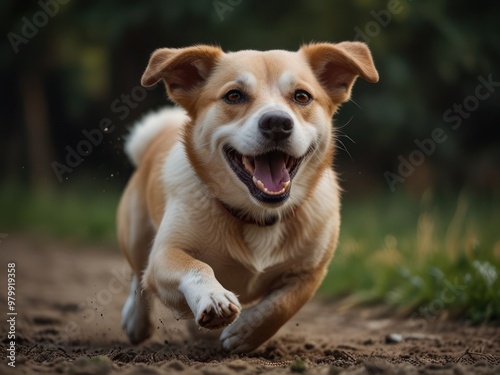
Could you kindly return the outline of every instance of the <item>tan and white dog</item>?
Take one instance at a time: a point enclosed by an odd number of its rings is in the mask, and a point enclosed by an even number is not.
[[[134,129],[126,145],[126,151],[137,168],[126,188],[118,209],[118,236],[120,245],[133,270],[131,289],[122,311],[122,324],[131,341],[138,344],[152,334],[149,313],[150,298],[154,295],[174,312],[177,318],[194,318],[198,326],[208,329],[224,328],[220,337],[224,349],[239,352],[251,351],[267,340],[312,297],[323,279],[337,244],[340,220],[339,189],[335,173],[331,168],[334,156],[334,132],[332,118],[340,104],[348,100],[355,80],[359,76],[370,82],[378,82],[378,76],[367,45],[357,42],[307,44],[295,52],[276,50],[263,52],[248,50],[225,54],[219,47],[201,45],[182,49],[159,49],[153,53],[142,79],[143,86],[151,86],[162,80],[166,87],[169,98],[183,108],[165,109],[145,117]]]

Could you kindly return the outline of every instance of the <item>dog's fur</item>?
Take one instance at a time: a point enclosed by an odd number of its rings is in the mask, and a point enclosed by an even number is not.
[[[324,43],[305,45],[296,52],[278,50],[225,53],[218,47],[203,45],[180,49],[160,49],[154,52],[141,82],[148,87],[163,79],[169,97],[184,109],[165,109],[145,117],[133,131],[126,145],[126,151],[137,168],[126,188],[118,209],[118,236],[120,245],[133,270],[131,290],[122,312],[122,324],[132,342],[139,343],[152,334],[149,312],[150,298],[154,295],[174,312],[176,318],[193,318],[200,327],[211,329],[224,328],[220,337],[224,349],[240,352],[253,350],[268,339],[312,297],[323,279],[337,243],[340,221],[339,189],[335,173],[331,168],[334,155],[334,134],[332,118],[340,104],[348,100],[355,80],[358,76],[375,83],[379,77],[367,46],[358,42]],[[269,193],[238,177],[245,154],[252,160],[248,175],[257,174],[257,155],[264,155],[264,167],[273,169],[265,177],[275,179],[271,155],[278,158],[277,164],[283,176]],[[291,160],[290,169],[284,170],[283,160]],[[264,115],[273,118],[265,124]]]

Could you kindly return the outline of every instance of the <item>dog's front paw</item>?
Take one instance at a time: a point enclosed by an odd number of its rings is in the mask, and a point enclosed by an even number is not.
[[[199,326],[206,329],[217,329],[225,327],[234,322],[239,315],[241,310],[241,307],[237,298],[234,294],[228,291],[223,291],[219,292],[211,292],[201,298],[198,305],[198,311],[196,315],[196,321]]]
[[[224,349],[234,353],[244,353],[249,352],[255,349],[275,333],[276,330],[265,324],[267,319],[272,316],[274,309],[274,305],[269,302],[263,302],[248,308],[243,311],[237,322],[230,326],[224,329],[220,337],[220,340]]]
[[[225,350],[230,352],[241,353],[251,351],[253,348],[247,341],[249,334],[245,325],[236,323],[226,328],[222,331],[220,338],[222,345]]]
[[[251,351],[259,346],[252,342],[251,338],[253,329],[243,321],[238,321],[230,326],[225,328],[222,332],[220,339],[223,348],[228,351],[234,353],[246,353]]]

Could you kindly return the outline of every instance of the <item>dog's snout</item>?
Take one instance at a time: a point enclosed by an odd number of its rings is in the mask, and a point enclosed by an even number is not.
[[[287,138],[291,135],[293,128],[293,120],[290,115],[283,111],[272,111],[264,114],[260,119],[258,125],[261,132],[265,137],[273,141],[279,141],[283,140]]]

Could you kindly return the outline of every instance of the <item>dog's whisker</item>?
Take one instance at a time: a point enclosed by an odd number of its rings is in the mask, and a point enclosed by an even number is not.
[[[353,144],[357,144],[356,143],[351,137],[346,134],[342,132],[338,132],[340,133],[339,136],[342,137],[346,138],[352,142]]]
[[[338,131],[342,129],[348,125],[349,125],[352,120],[354,116],[350,116],[352,117],[344,124],[339,126],[336,126],[334,129],[334,131]]]
[[[342,141],[343,140],[337,139],[337,142],[343,147],[337,147],[340,149],[346,152],[349,156],[352,161],[354,161],[353,157],[352,156],[345,145]]]
[[[360,110],[364,111],[365,110],[352,99],[349,99],[349,101],[355,104]]]

